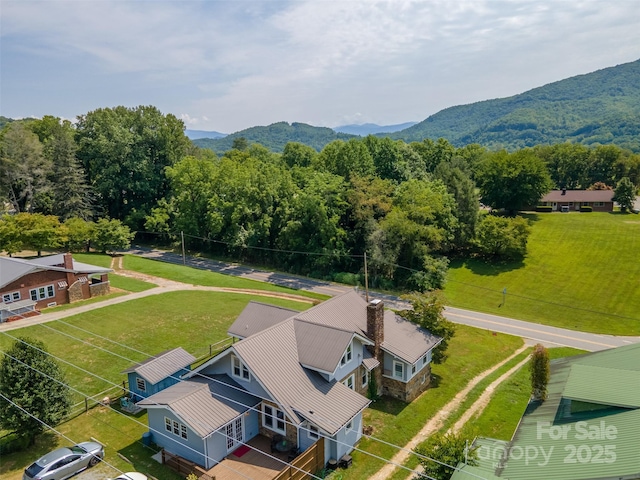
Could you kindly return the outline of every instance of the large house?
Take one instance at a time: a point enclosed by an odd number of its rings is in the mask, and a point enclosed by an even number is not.
[[[9,257],[0,257],[0,300],[0,321],[5,321],[14,317],[18,318],[33,314],[37,310],[50,306],[68,303],[109,293],[108,273],[112,270],[75,261],[70,253],[65,253],[27,260]]]
[[[362,412],[371,403],[366,393],[375,388],[378,392],[410,402],[428,387],[431,376],[430,366],[432,350],[439,345],[441,339],[385,309],[380,301],[367,302],[354,290],[299,313],[295,311],[251,301],[230,328],[228,333],[237,340],[227,349],[184,376],[182,381],[141,401],[137,405],[147,409],[149,426],[154,438],[154,442],[169,451],[209,469],[239,447],[258,435],[282,439],[297,451],[305,451],[322,436],[324,440],[324,463],[331,459],[338,459],[351,452],[363,433]]]
[[[553,211],[580,211],[580,207],[586,206],[591,207],[592,211],[609,212],[613,212],[613,203],[614,190],[570,190],[564,189],[562,190],[553,190],[548,193],[542,198],[538,204],[544,206],[551,206]]]
[[[477,466],[459,465],[461,469],[452,475],[452,480],[491,479],[520,480],[538,480],[558,479],[571,480],[640,479],[640,343],[608,350],[552,361],[547,401],[543,402],[530,402],[510,442],[483,438],[476,440],[478,462]]]

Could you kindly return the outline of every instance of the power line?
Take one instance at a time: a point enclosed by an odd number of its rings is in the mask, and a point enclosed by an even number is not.
[[[115,341],[77,326],[68,323],[58,319],[59,322],[117,345],[144,355],[149,358],[150,355],[120,342]],[[128,361],[133,362],[133,360],[106,349],[104,349],[79,338],[58,330],[46,325],[41,325],[47,328],[61,334],[77,340]],[[411,450],[390,443],[372,436],[363,434],[367,438],[393,447],[406,452],[420,456],[438,463],[442,463],[437,460],[422,456]],[[226,383],[198,372],[197,375],[210,381],[216,382],[244,393],[247,391]],[[330,437],[323,435],[324,437],[343,445],[351,447],[356,450],[375,457],[388,463],[393,463],[388,460],[365,451],[353,447],[349,444],[335,440]],[[223,399],[236,403],[261,414],[261,411],[249,405],[246,405],[217,393],[211,393]],[[307,428],[298,426],[291,421],[286,423],[306,431],[310,431]],[[168,377],[182,382],[185,379],[171,375]],[[393,464],[402,468],[407,468],[397,464]],[[442,464],[451,468],[456,468],[449,465]],[[332,422],[331,418],[325,420]]]

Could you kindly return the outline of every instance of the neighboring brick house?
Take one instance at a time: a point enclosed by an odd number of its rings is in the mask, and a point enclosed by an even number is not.
[[[30,312],[58,304],[64,304],[109,293],[108,273],[112,270],[75,261],[70,253],[66,253],[28,260],[8,257],[0,257],[0,310],[3,321],[14,316],[29,315],[23,310],[27,308]]]
[[[539,205],[552,207],[553,211],[563,211],[563,206],[565,211],[579,211],[581,206],[590,206],[594,212],[613,212],[613,203],[614,190],[555,190],[548,193],[540,200]]]
[[[227,332],[238,340],[227,349],[183,377],[182,381],[136,403],[148,410],[149,429],[154,432],[154,442],[168,451],[188,459],[208,469],[255,436],[284,437],[300,452],[310,448],[321,434],[324,438],[324,462],[348,455],[363,435],[363,410],[371,403],[367,396],[374,375],[378,391],[410,402],[427,389],[431,377],[430,364],[432,351],[442,340],[390,311],[385,311],[382,301],[366,302],[356,291],[349,291],[302,312],[251,301]]]

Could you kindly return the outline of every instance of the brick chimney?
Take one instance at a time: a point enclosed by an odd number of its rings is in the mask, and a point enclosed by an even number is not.
[[[63,256],[63,268],[67,269],[68,270],[73,270],[73,259],[71,253],[64,253]],[[66,275],[68,286],[71,286],[75,281],[75,277],[73,273],[68,271]]]
[[[380,359],[381,345],[384,340],[384,305],[382,301],[378,299],[374,299],[367,306],[367,336],[375,343],[371,352],[375,358]]]

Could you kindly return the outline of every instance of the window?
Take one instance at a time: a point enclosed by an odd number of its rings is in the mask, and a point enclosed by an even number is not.
[[[423,366],[431,362],[431,350],[424,355],[422,359],[423,365]]]
[[[47,285],[49,286],[38,287],[40,288],[30,290],[30,295],[32,300],[36,301],[41,300],[55,296],[54,289],[54,285]]]
[[[232,373],[234,377],[240,378],[244,380],[250,380],[250,374],[248,368],[242,362],[239,358],[232,354]]]
[[[165,430],[174,434],[175,435],[180,437],[184,439],[188,439],[187,429],[186,425],[182,424],[167,417],[164,417],[165,423]]]
[[[415,375],[416,371],[416,366],[414,363],[412,366],[412,375]]]
[[[308,437],[315,440],[319,438],[319,432],[317,427],[313,425],[309,424],[308,425]]]
[[[368,383],[369,376],[369,372],[367,370],[363,368],[361,380],[362,382],[362,387],[366,387]]]
[[[351,419],[346,425],[346,429],[347,433],[351,431],[353,428],[353,422]]]
[[[263,404],[263,426],[279,433],[286,434],[285,425],[285,418],[284,413],[280,410],[267,404]]]
[[[396,361],[394,361],[394,377],[397,378],[403,379],[404,377],[404,364]]]
[[[352,357],[352,346],[351,342],[348,346],[346,351],[341,360],[341,365],[345,365],[347,362],[351,361]]]
[[[352,374],[343,381],[343,384],[349,388],[353,390],[355,390],[354,385],[354,375]]]
[[[2,299],[3,303],[11,303],[11,302],[20,300],[21,296],[20,297],[20,292],[10,292],[12,293],[3,294]]]
[[[593,202],[593,206],[596,207],[604,207],[604,202]]]
[[[146,382],[143,378],[137,377],[136,378],[136,386],[139,391],[141,391],[146,392]]]

